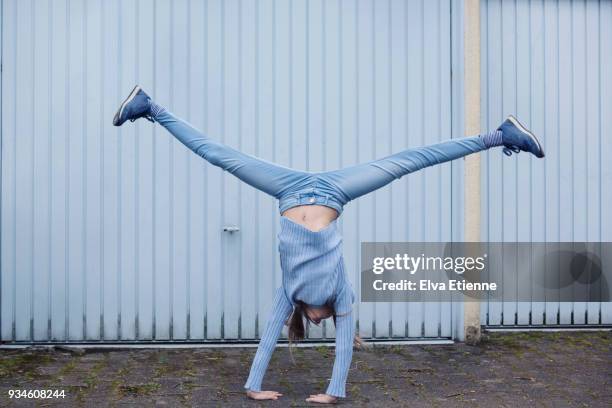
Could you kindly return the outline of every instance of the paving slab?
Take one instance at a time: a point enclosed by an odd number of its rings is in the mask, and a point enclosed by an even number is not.
[[[375,345],[355,351],[347,384],[347,398],[338,405],[376,407],[612,407],[612,331],[586,331],[582,332],[548,332],[488,333],[481,344],[474,346],[458,343],[450,345]],[[289,350],[283,347],[276,350],[264,381],[264,388],[281,392],[285,395],[277,401],[257,402],[246,398],[243,388],[256,348],[218,348],[91,350],[53,349],[37,347],[30,349],[0,349],[0,407],[246,407],[298,407],[315,406],[304,401],[310,394],[324,392],[331,373],[334,357],[333,347],[294,348],[292,360]],[[65,398],[9,398],[9,390],[64,390]]]

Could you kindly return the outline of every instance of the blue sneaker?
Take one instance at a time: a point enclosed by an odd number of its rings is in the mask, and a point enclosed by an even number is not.
[[[114,116],[113,123],[114,126],[120,126],[129,119],[132,122],[139,118],[143,117],[152,122],[154,122],[150,114],[151,103],[151,99],[137,84],[129,95],[121,105],[119,109]]]
[[[522,125],[513,115],[509,115],[505,121],[496,129],[502,132],[502,141],[505,146],[503,150],[504,154],[511,156],[513,152],[518,154],[521,151],[529,152],[542,159],[545,155],[544,151],[540,143],[534,134]]]

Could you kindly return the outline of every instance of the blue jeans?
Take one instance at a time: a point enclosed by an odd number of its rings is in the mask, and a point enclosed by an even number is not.
[[[229,172],[248,184],[278,199],[280,214],[290,208],[300,205],[324,205],[337,210],[340,216],[344,205],[350,201],[380,188],[405,175],[427,167],[452,160],[487,149],[480,136],[462,137],[427,146],[407,149],[383,158],[333,171],[311,172],[296,170],[264,160],[255,156],[243,153],[208,137],[183,120],[175,116],[169,111],[163,109],[153,118],[188,148],[212,164]]]

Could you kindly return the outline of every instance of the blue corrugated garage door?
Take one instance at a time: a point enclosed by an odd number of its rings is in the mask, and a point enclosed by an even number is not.
[[[158,127],[144,121],[117,129],[110,122],[118,104],[137,82],[162,103],[214,137],[234,147],[295,168],[310,170],[332,169],[376,158],[406,147],[435,142],[451,137],[451,76],[451,1],[398,1],[356,0],[232,1],[4,0],[2,6],[1,338],[5,341],[52,341],[249,340],[260,336],[274,288],[281,283],[276,245],[277,203],[198,158]],[[447,241],[458,232],[453,230],[450,163],[413,175],[348,206],[342,220],[347,266],[358,293],[359,242],[375,240]],[[358,305],[359,331],[363,337],[436,338],[451,337],[453,309],[449,303],[365,304]],[[333,337],[331,324],[311,331],[310,338]],[[223,232],[225,226],[239,226],[238,233]]]
[[[500,152],[488,151],[483,161],[482,239],[491,241],[578,242],[612,242],[612,164],[608,157],[612,151],[612,142],[607,125],[612,115],[612,1],[519,1],[483,1],[481,9],[482,105],[482,128],[487,129],[500,121],[505,113],[514,112],[543,139],[548,154],[545,160],[534,160],[523,154],[515,160],[499,160]],[[612,324],[612,302],[557,302],[554,298],[546,302],[491,302],[482,304],[482,322],[490,326],[526,326],[603,325]],[[511,280],[513,275],[510,269],[503,274]]]

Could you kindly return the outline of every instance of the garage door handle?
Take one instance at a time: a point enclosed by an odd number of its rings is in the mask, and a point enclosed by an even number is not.
[[[223,229],[223,231],[227,232],[232,233],[240,231],[240,228],[236,226],[224,226]]]

